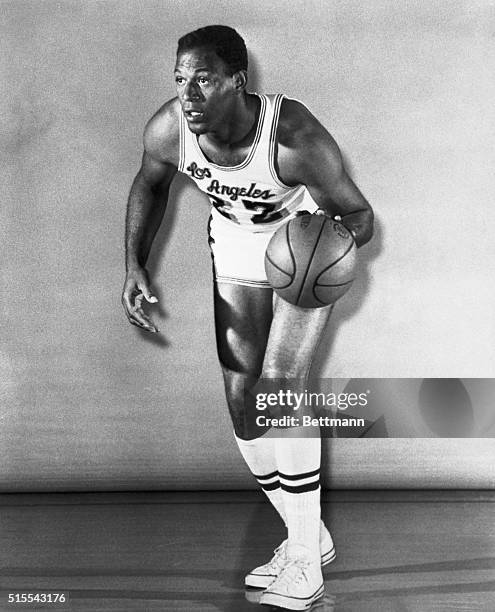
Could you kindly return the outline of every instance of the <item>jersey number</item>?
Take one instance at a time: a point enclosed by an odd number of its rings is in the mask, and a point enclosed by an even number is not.
[[[259,202],[242,199],[241,200],[246,210],[255,211],[250,220],[253,224],[269,222],[275,221],[280,219],[284,216],[283,212],[275,210],[276,206],[275,204],[267,203],[261,205]],[[240,222],[233,212],[233,205],[214,195],[208,194],[211,202],[218,212],[232,221],[240,225]]]

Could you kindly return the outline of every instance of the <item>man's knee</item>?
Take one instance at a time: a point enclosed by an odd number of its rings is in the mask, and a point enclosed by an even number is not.
[[[253,391],[259,379],[259,372],[254,372],[250,373],[233,371],[222,365],[222,370],[224,379],[226,399],[236,435],[240,438],[246,440],[256,438],[263,434],[265,430],[256,425],[256,419],[257,413]]]
[[[260,379],[264,379],[299,380],[304,380],[308,375],[311,363],[284,363],[267,361],[263,366]]]
[[[249,372],[233,370],[222,364],[222,370],[227,401],[237,405],[243,405],[243,401],[245,390],[253,387],[259,379],[260,373],[258,372]]]

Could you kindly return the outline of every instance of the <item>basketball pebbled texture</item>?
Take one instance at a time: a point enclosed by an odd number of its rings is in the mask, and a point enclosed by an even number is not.
[[[304,308],[317,308],[332,304],[346,293],[354,280],[357,249],[352,235],[341,223],[323,215],[306,214],[294,218],[275,232],[268,245],[265,256],[265,269],[268,280],[276,293],[291,304]]]

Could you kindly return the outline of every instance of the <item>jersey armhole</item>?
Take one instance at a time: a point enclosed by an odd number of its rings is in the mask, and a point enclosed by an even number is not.
[[[276,138],[278,127],[280,112],[283,99],[292,100],[301,104],[310,112],[306,104],[297,99],[286,96],[282,94],[278,94],[274,103],[274,107],[272,127],[270,137],[269,160],[270,173],[274,181],[280,186],[286,189],[294,189],[300,186],[290,186],[284,183],[278,175],[275,165],[276,146],[277,148]]]
[[[185,120],[182,113],[180,113],[179,124],[179,158],[178,171],[184,174],[185,158],[185,129],[184,122]]]
[[[270,134],[269,147],[269,165],[270,173],[275,183],[285,189],[293,189],[284,183],[278,175],[275,167],[276,143],[276,139],[278,127],[281,106],[282,102],[285,97],[283,94],[278,94],[273,103],[274,107]]]

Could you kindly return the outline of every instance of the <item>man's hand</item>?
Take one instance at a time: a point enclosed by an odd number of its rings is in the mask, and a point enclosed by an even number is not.
[[[348,230],[352,237],[357,247],[356,236],[356,231],[353,229],[346,226],[342,220],[342,217],[339,215],[331,215],[327,212],[324,210],[319,208],[314,214],[319,215],[327,216],[328,218],[341,224]]]
[[[148,316],[144,312],[142,306],[143,297],[148,303],[157,303],[158,299],[152,294],[147,273],[142,267],[138,269],[129,270],[126,277],[122,295],[122,302],[127,318],[131,324],[151,332],[155,333],[159,331]]]

